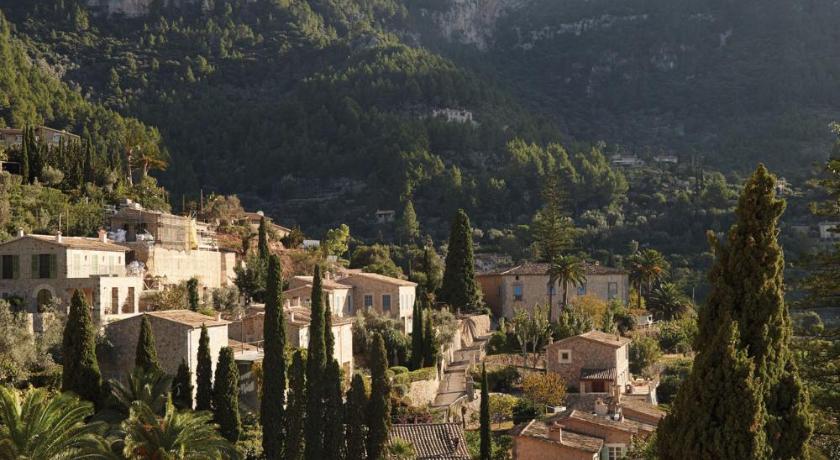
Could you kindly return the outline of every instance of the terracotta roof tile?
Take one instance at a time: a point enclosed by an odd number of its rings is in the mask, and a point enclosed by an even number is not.
[[[567,429],[562,429],[562,441],[549,439],[548,434],[548,424],[544,421],[535,419],[514,429],[514,435],[539,438],[545,442],[555,443],[586,452],[596,453],[600,451],[604,443],[602,439],[588,435],[576,433]]]
[[[616,380],[616,370],[613,366],[613,368],[592,369],[582,368],[580,374],[580,380]]]
[[[471,458],[469,453],[461,423],[438,423],[436,424],[398,424],[392,425],[389,436],[389,443],[393,443],[397,439],[405,440],[413,445],[416,459],[460,459],[467,460]]]
[[[116,252],[127,252],[129,249],[123,246],[109,242],[102,242],[97,238],[75,237],[62,236],[61,242],[57,241],[56,236],[50,235],[41,235],[31,234],[11,240],[4,244],[21,239],[31,238],[72,249],[77,249]]]
[[[351,273],[346,277],[337,281],[340,283],[346,285],[350,284],[348,280],[357,277],[364,278],[394,285],[415,287],[417,284],[410,281],[374,273],[357,272],[359,273]]]
[[[499,271],[495,271],[482,274],[483,275],[517,275],[521,276],[538,275],[545,275],[549,268],[550,264],[539,262],[528,262]],[[625,270],[617,268],[604,266],[596,263],[585,262],[585,270],[587,275],[593,275],[628,274]]]
[[[231,323],[226,320],[219,320],[214,317],[212,317],[188,310],[161,310],[143,313],[143,314],[182,324],[190,327],[194,329],[200,328],[204,323],[207,327],[222,326]]]

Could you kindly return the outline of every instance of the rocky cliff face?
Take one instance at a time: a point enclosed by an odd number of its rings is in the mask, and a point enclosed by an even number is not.
[[[95,9],[105,15],[122,15],[128,17],[138,17],[147,14],[150,6],[155,0],[87,0],[87,4]],[[171,5],[180,6],[184,4],[195,3],[195,0],[164,0],[162,3],[166,5]]]
[[[510,11],[521,8],[532,0],[449,0],[446,10],[430,11],[424,12],[430,16],[434,23],[438,27],[440,35],[450,41],[463,44],[473,45],[482,50],[486,50],[491,44],[497,21]]]

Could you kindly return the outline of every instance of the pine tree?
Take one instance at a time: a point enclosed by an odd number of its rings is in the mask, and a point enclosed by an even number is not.
[[[726,321],[713,338],[695,360],[691,374],[680,388],[669,415],[660,422],[657,432],[657,449],[661,460],[675,460],[699,458],[720,459],[761,459],[770,458],[764,428],[765,413],[762,396],[754,374],[755,367],[739,343],[737,326],[726,315],[720,318]]]
[[[236,442],[239,438],[242,429],[239,411],[239,372],[234,357],[234,353],[232,347],[223,347],[220,351],[215,373],[213,392],[213,409],[215,422],[219,424],[220,433],[231,442]]]
[[[711,354],[721,354],[724,346],[709,339],[720,336],[719,342],[735,342],[732,361],[743,354],[752,366],[755,396],[742,395],[731,400],[732,410],[752,398],[763,405],[757,424],[765,430],[761,438],[769,444],[769,453],[758,449],[756,454],[776,458],[802,458],[812,429],[807,395],[800,380],[790,349],[791,330],[789,314],[783,300],[783,256],[777,241],[779,218],[784,209],[784,202],[775,196],[775,178],[760,165],[745,185],[736,210],[736,222],[728,233],[727,245],[712,240],[717,260],[708,277],[713,288],[706,306],[700,313],[700,331],[696,345],[698,358],[685,390],[681,389],[679,394],[690,394],[690,382],[701,379],[704,387],[715,385],[709,378],[720,365]],[[715,439],[714,424],[706,430],[692,400],[687,402],[687,397],[675,400],[673,421],[668,426],[684,423],[696,431],[688,442],[675,440],[675,436],[659,436],[662,451],[674,455],[680,449],[691,446],[689,441],[703,442]],[[752,419],[743,415],[733,420],[745,424],[740,432],[749,432]],[[730,319],[737,325],[737,331],[726,333]],[[725,374],[720,379],[733,377]],[[705,368],[700,365],[711,362]]]
[[[414,304],[413,308],[411,340],[412,340],[411,351],[411,364],[414,369],[422,368],[425,360],[423,323],[423,310],[419,299],[417,299]]]
[[[197,363],[196,374],[197,386],[195,410],[210,410],[212,398],[212,360],[209,348],[209,336],[206,326],[202,324],[198,350],[197,353]]]
[[[153,371],[157,372],[161,371],[156,351],[155,341],[148,316],[144,314],[142,317],[139,336],[136,348],[135,361],[135,366],[141,368],[147,373]]]
[[[344,422],[343,403],[341,389],[341,373],[338,361],[330,358],[325,377],[325,389],[324,400],[325,414],[323,427],[324,429],[324,458],[339,460],[344,459]]]
[[[559,172],[553,168],[545,175],[542,192],[543,206],[535,216],[532,226],[535,240],[540,250],[540,257],[545,261],[552,262],[573,247],[576,233],[568,211],[568,196],[562,187]]]
[[[198,311],[200,300],[198,290],[198,279],[194,277],[187,280],[188,297],[189,309],[194,312]]]
[[[370,348],[371,394],[366,413],[368,430],[366,446],[369,460],[382,460],[385,456],[385,447],[387,443],[390,424],[390,385],[386,373],[388,366],[387,357],[382,336],[374,332]]]
[[[461,208],[456,215],[451,225],[448,248],[442,285],[440,291],[440,300],[445,302],[454,308],[471,311],[478,308],[480,300],[480,291],[475,278],[475,269],[473,251],[472,231],[469,219],[465,211]]]
[[[306,415],[306,386],[305,367],[303,351],[299,349],[293,356],[289,372],[289,390],[287,395],[288,401],[285,422],[285,460],[302,460],[304,452],[304,422]]]
[[[84,297],[80,291],[76,290],[72,297],[69,312],[63,334],[62,354],[63,360],[62,385],[62,391],[74,393],[84,400],[98,403],[100,398],[102,381],[95,350],[96,330],[90,316],[90,309]]]
[[[419,225],[413,204],[411,200],[407,200],[399,223],[398,233],[401,240],[410,244],[415,242],[420,235],[420,229]]]
[[[347,393],[346,400],[347,400],[345,413],[346,431],[346,459],[365,459],[366,417],[366,411],[368,404],[368,400],[365,390],[363,378],[360,374],[354,374],[350,388]]]
[[[263,430],[262,444],[265,457],[269,460],[278,460],[283,452],[285,417],[286,366],[285,355],[285,348],[286,342],[283,309],[282,288],[282,274],[279,258],[275,255],[271,255],[269,259],[265,305],[264,330],[263,390],[260,409],[260,417]]]
[[[267,230],[267,223],[265,217],[261,217],[258,232],[258,252],[260,259],[267,260],[269,254],[269,250]]]
[[[321,273],[320,266],[316,265],[313,277],[313,283],[311,297],[311,318],[309,330],[309,341],[307,350],[306,383],[307,404],[306,409],[305,434],[305,459],[310,460],[322,460],[323,454],[323,399],[324,375],[326,366],[324,308]]]
[[[489,396],[486,367],[482,364],[481,385],[480,416],[480,451],[479,460],[491,460],[492,444],[490,424]]]
[[[185,410],[191,410],[193,405],[193,389],[191,372],[185,361],[183,359],[179,366],[175,377],[172,383],[172,397],[173,403],[178,409]]]
[[[432,313],[431,309],[425,309],[424,328],[423,326],[424,338],[423,342],[424,344],[424,367],[435,366],[439,355],[439,349],[436,338],[436,331],[433,325],[432,318]]]

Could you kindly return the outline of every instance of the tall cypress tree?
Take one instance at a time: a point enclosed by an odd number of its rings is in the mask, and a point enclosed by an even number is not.
[[[197,357],[196,379],[197,381],[196,402],[195,406],[196,410],[210,410],[212,399],[212,360],[209,348],[209,336],[206,326],[202,324]]]
[[[28,140],[29,127],[25,126],[23,129],[23,137],[21,145],[21,174],[23,183],[26,184],[30,182],[30,177],[31,173],[30,168],[30,155],[31,157],[30,146]]]
[[[309,329],[309,341],[307,350],[306,373],[306,391],[307,397],[305,431],[305,459],[310,460],[323,460],[323,418],[324,412],[323,401],[324,375],[326,367],[324,306],[320,265],[316,265],[313,277],[313,284],[311,296],[311,319]]]
[[[783,300],[783,256],[777,241],[778,220],[784,209],[784,202],[775,196],[775,179],[761,164],[745,185],[736,210],[736,224],[729,230],[726,245],[713,240],[716,262],[709,276],[713,288],[706,306],[700,313],[700,331],[696,345],[699,355],[690,379],[698,379],[711,374],[710,368],[697,368],[701,364],[714,358],[698,359],[704,354],[721,354],[722,344],[714,350],[712,338],[720,336],[736,342],[737,353],[744,353],[753,366],[757,394],[755,398],[764,405],[760,424],[764,427],[770,450],[768,456],[774,458],[802,458],[812,430],[812,422],[809,412],[807,395],[800,380],[790,349],[791,329],[789,314]],[[701,431],[700,419],[691,412],[691,403],[678,398],[674,406],[674,414],[684,413],[684,422]],[[729,318],[737,324],[737,331],[729,336],[721,332],[721,328],[729,328]],[[664,450],[672,446],[667,441],[660,441]],[[750,419],[742,417],[743,423],[749,423]]]
[[[96,329],[93,325],[88,304],[80,291],[76,290],[72,296],[69,313],[63,334],[62,354],[63,358],[62,391],[74,392],[82,399],[96,403],[99,402],[102,381],[95,350]]]
[[[261,217],[258,232],[258,253],[261,260],[267,260],[269,254],[269,250],[267,230],[267,223],[265,217]]]
[[[189,309],[194,312],[198,311],[200,300],[198,292],[198,278],[192,277],[187,281],[188,299]]]
[[[346,433],[346,457],[348,460],[355,459],[364,459],[366,450],[365,448],[366,430],[365,422],[367,418],[366,413],[368,403],[368,399],[365,391],[364,382],[361,375],[355,374],[353,377],[350,388],[347,393],[346,400],[347,400],[345,413]]]
[[[234,353],[232,347],[223,347],[220,351],[215,374],[213,392],[213,404],[214,420],[219,424],[220,432],[225,438],[232,442],[236,442],[239,438],[242,429],[239,411],[239,372],[234,357]]]
[[[368,422],[367,447],[368,458],[372,460],[379,460],[384,458],[390,424],[390,385],[386,373],[388,366],[387,357],[382,336],[374,332],[370,349],[371,394],[366,413]]]
[[[490,425],[489,400],[489,396],[486,367],[482,364],[481,385],[480,418],[480,460],[491,460],[492,444]]]
[[[140,368],[147,372],[157,372],[161,371],[156,351],[155,341],[148,316],[144,314],[142,317],[140,331],[136,348],[135,361],[135,366]]]
[[[335,339],[332,330],[332,319],[331,308],[328,296],[324,296],[324,332],[325,354],[327,362],[332,359],[334,355]]]
[[[284,432],[286,377],[285,344],[286,344],[282,293],[282,272],[279,259],[276,255],[271,255],[269,259],[265,305],[264,330],[263,391],[260,409],[260,417],[263,430],[262,444],[265,457],[269,460],[279,460],[283,449]]]
[[[305,374],[304,351],[298,350],[293,356],[289,372],[289,382],[288,401],[285,422],[285,460],[302,460],[304,452],[304,420],[306,416],[306,379]]]
[[[436,365],[439,354],[439,349],[436,338],[436,331],[433,325],[432,318],[432,313],[430,309],[425,309],[425,315],[423,331],[424,333],[424,366],[427,367]]]
[[[417,369],[423,367],[425,359],[423,321],[423,310],[419,298],[415,302],[413,308],[411,340],[412,340],[411,351],[411,364],[413,369]]]
[[[179,409],[185,410],[183,409],[191,410],[193,405],[193,389],[191,372],[185,361],[183,359],[179,366],[175,377],[172,382],[172,396],[173,404]]]
[[[480,291],[475,278],[475,269],[473,251],[472,231],[469,219],[465,211],[461,208],[457,213],[451,225],[448,248],[445,264],[445,269],[439,298],[456,309],[473,310],[479,306],[480,298]]]
[[[325,384],[324,405],[325,409],[324,426],[324,458],[330,459],[341,460],[344,458],[344,410],[341,389],[341,373],[338,361],[330,358],[325,375]]]

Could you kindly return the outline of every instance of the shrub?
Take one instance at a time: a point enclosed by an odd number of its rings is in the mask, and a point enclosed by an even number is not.
[[[525,398],[520,398],[513,407],[512,411],[513,423],[518,424],[534,419],[542,412],[533,401]]]
[[[648,371],[651,366],[661,357],[662,353],[657,342],[652,337],[637,337],[631,342],[629,350],[629,362],[630,372],[636,375],[643,374]]]
[[[566,383],[558,374],[551,372],[546,373],[533,373],[526,376],[523,380],[523,390],[527,398],[531,400],[542,407],[547,405],[554,406],[558,406],[564,404],[566,393]]]
[[[696,320],[692,316],[677,320],[664,322],[659,323],[659,334],[658,339],[661,350],[667,353],[686,353],[692,351],[692,345],[698,332]]]
[[[396,375],[404,374],[409,372],[408,368],[403,366],[393,366],[389,369]]]
[[[657,399],[660,404],[670,404],[674,399],[681,383],[687,377],[691,370],[692,365],[692,361],[687,358],[682,360],[672,361],[665,365],[660,377],[660,383],[657,389]]]

